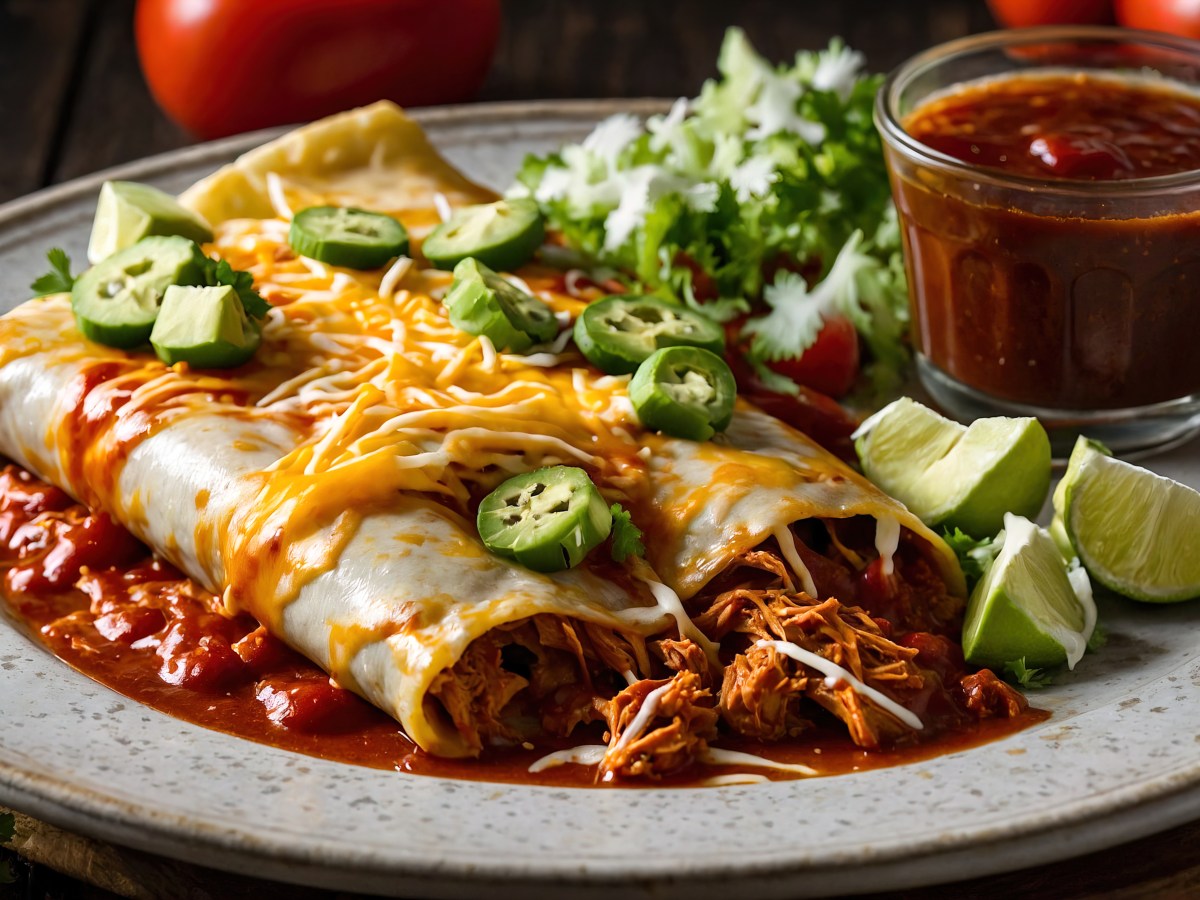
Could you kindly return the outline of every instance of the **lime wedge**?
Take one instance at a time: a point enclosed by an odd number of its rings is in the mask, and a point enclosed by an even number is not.
[[[181,236],[199,243],[210,241],[214,238],[211,229],[197,214],[185,208],[170,195],[152,186],[122,181],[106,181],[101,188],[88,248],[89,261],[96,264],[148,236]]]
[[[1069,574],[1062,558],[1049,534],[1024,517],[1007,514],[1004,518],[1003,545],[993,564],[973,591],[967,606],[962,642],[965,658],[973,664],[999,668],[1008,662],[1023,658],[1027,666],[1040,668],[1066,664],[1072,669],[1086,650],[1096,619],[1096,610],[1084,570]]]
[[[1055,507],[1084,566],[1099,583],[1124,596],[1150,602],[1173,602],[1200,597],[1200,553],[1196,553],[1195,540],[1200,531],[1200,492],[1170,479],[1112,457],[1102,444],[1081,437],[1076,443],[1063,480],[1055,496]]]
[[[984,418],[965,427],[906,397],[893,402],[864,422],[855,435],[857,452],[865,474],[929,525],[956,527],[979,539],[999,532],[1006,511],[1032,517],[1039,513],[1049,488],[1051,468],[1049,439],[1042,425],[1034,418]]]

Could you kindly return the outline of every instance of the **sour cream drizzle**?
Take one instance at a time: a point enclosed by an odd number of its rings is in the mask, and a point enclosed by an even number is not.
[[[898,548],[901,529],[899,521],[889,516],[880,516],[877,520],[875,543],[876,548],[879,553],[882,564],[882,574],[886,576],[892,575],[894,571],[894,554]]]
[[[807,650],[791,642],[783,641],[759,640],[754,646],[759,647],[769,647],[786,656],[818,670],[827,676],[827,684],[831,687],[839,682],[844,681],[857,693],[871,700],[878,706],[915,730],[922,730],[924,726],[919,717],[881,692],[865,684],[841,666],[817,654]]]
[[[775,530],[774,535],[789,566],[793,572],[800,580],[803,591],[815,600],[820,600],[814,580],[798,553],[793,536],[788,526],[784,525]]]

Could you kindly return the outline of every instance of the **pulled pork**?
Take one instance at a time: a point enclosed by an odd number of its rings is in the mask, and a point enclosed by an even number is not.
[[[544,613],[494,629],[472,642],[456,664],[436,675],[428,694],[440,703],[455,727],[476,754],[489,744],[514,744],[540,734],[567,736],[580,724],[605,719],[605,702],[625,681],[650,672],[650,656],[643,640],[596,625]]]
[[[747,647],[726,667],[720,702],[722,717],[736,732],[759,739],[774,740],[803,731],[808,725],[800,704],[804,698],[811,699],[843,721],[856,745],[873,749],[910,733],[912,729],[843,680],[834,681],[769,647],[753,646],[756,640],[784,640],[832,661],[869,686],[898,698],[921,690],[926,678],[913,662],[918,650],[898,645],[885,636],[879,625],[861,609],[843,606],[835,597],[818,603],[805,594],[791,595],[777,589],[753,590],[742,588],[721,594],[695,622],[701,630],[721,641],[732,634],[747,635]]]
[[[627,687],[606,704],[609,749],[600,765],[600,776],[605,780],[621,777],[661,778],[689,767],[715,737],[718,718],[711,691],[703,685],[701,677],[694,672],[680,671],[667,680],[641,680]]]

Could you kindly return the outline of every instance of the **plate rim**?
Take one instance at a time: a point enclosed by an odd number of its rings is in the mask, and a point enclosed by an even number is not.
[[[1146,785],[1132,785],[1072,806],[1069,816],[1047,818],[1031,830],[1006,821],[993,839],[939,847],[928,845],[914,854],[909,846],[882,847],[869,861],[829,868],[782,859],[748,873],[718,861],[695,860],[684,873],[625,872],[583,865],[531,872],[519,862],[488,860],[450,870],[436,858],[419,863],[340,866],[333,860],[318,861],[309,849],[277,844],[245,847],[245,833],[196,835],[195,824],[178,818],[171,826],[147,804],[127,804],[117,797],[97,797],[82,805],[69,795],[86,789],[59,783],[38,786],[39,773],[17,771],[10,763],[0,760],[0,788],[19,801],[13,805],[55,824],[105,839],[119,830],[124,845],[233,871],[262,875],[267,860],[272,878],[341,887],[345,875],[359,876],[379,887],[455,895],[463,889],[504,878],[506,889],[520,888],[549,896],[566,887],[575,891],[606,890],[617,884],[686,895],[702,880],[716,887],[735,880],[742,887],[756,882],[767,892],[806,890],[817,884],[821,892],[907,887],[1012,870],[1110,847],[1200,818],[1200,754],[1185,769]],[[0,205],[0,230],[96,190],[102,181],[116,177],[152,177],[185,167],[220,162],[291,130],[285,126],[164,152],[73,179]],[[665,110],[670,101],[658,98],[586,100],[549,100],[470,104],[414,110],[411,114],[424,126],[434,129],[462,124],[513,124],[538,116],[592,122],[617,111],[644,115]],[[932,878],[913,871],[932,862],[977,854],[982,847],[990,852]],[[0,619],[40,651],[46,650],[5,612]],[[1130,829],[1130,816],[1141,825]]]

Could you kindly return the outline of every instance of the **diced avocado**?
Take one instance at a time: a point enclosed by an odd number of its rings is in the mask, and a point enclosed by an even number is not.
[[[171,286],[167,289],[158,318],[149,338],[160,360],[169,365],[184,361],[194,368],[227,368],[241,365],[252,357],[261,340],[260,325],[247,316],[242,302],[233,288],[228,286],[206,287]]]

